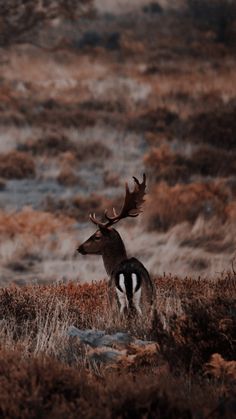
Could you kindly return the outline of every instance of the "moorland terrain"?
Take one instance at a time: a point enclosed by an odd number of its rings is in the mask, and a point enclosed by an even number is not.
[[[235,25],[231,25],[227,39],[219,40],[214,29],[196,24],[192,15],[183,8],[183,1],[174,11],[165,7],[168,2],[137,4],[135,10],[123,7],[105,12],[101,0],[99,13],[78,22],[57,21],[32,36],[30,41],[1,48],[0,75],[0,310],[0,380],[1,384],[0,414],[8,418],[142,417],[155,418],[230,418],[235,416],[236,348],[236,276],[233,262],[236,252],[236,120]],[[145,322],[133,324],[109,315],[104,267],[98,257],[86,257],[76,254],[77,245],[94,232],[94,226],[88,222],[88,214],[95,211],[101,217],[105,208],[120,207],[124,193],[124,182],[134,175],[140,178],[143,172],[147,173],[148,193],[143,214],[136,219],[122,221],[118,229],[127,245],[128,252],[139,258],[151,272],[156,283],[158,315],[150,330]],[[90,355],[89,349],[66,334],[70,325],[83,329],[99,329],[109,332],[128,331],[137,338],[155,342],[155,347],[139,350],[131,345],[126,348],[116,363],[106,363],[98,353],[96,359]]]

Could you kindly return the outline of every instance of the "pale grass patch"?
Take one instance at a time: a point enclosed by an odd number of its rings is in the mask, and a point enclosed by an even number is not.
[[[14,318],[6,319],[2,319],[0,323],[0,338],[1,342],[6,348],[13,349],[20,348],[23,356],[49,356],[62,359],[68,361],[67,356],[69,353],[69,338],[67,335],[67,331],[69,327],[74,322],[73,316],[69,314],[69,300],[62,301],[52,293],[52,295],[46,307],[37,300],[38,287],[36,285],[35,290],[36,318],[32,321],[24,320],[24,325],[19,329],[14,320]],[[32,286],[32,291],[34,294],[34,289]]]
[[[16,147],[18,145],[25,142],[32,134],[32,130],[33,131],[31,127],[24,127],[22,128],[17,126],[17,128],[13,125],[7,128],[3,126],[0,127],[0,153],[7,153],[13,151]],[[34,127],[34,132],[36,131],[37,132]]]
[[[214,247],[214,239],[211,243],[211,236],[217,232],[222,235],[222,239],[219,244],[226,247],[234,244],[236,249],[235,234],[234,236],[235,226],[234,222],[223,223],[215,218],[209,220],[199,217],[193,225],[187,222],[179,223],[165,233],[159,232],[146,232],[145,225],[147,219],[144,214],[144,220],[140,219],[134,228],[125,228],[123,225],[119,230],[124,241],[127,246],[128,254],[139,258],[145,265],[150,272],[156,275],[161,275],[171,273],[181,278],[188,276],[195,278],[199,276],[213,278],[223,272],[231,271],[231,263],[235,255],[235,251],[229,247],[228,251],[221,251],[213,248],[211,252],[204,247],[209,242]],[[203,239],[203,245],[193,246],[190,243],[199,239]],[[202,268],[201,263],[197,265],[198,261],[204,261],[206,266]],[[196,267],[192,266],[196,260]],[[186,245],[181,245],[186,240]],[[204,242],[204,237],[206,237],[206,244]],[[188,240],[190,244],[187,244]]]
[[[151,92],[151,87],[149,83],[145,83],[137,80],[137,82],[134,78],[124,77],[111,76],[101,80],[93,79],[86,81],[86,85],[89,89],[90,93],[94,99],[114,101],[117,100],[131,106],[135,105],[139,103],[146,102]]]
[[[169,321],[172,317],[176,315],[179,318],[184,315],[184,311],[183,309],[181,300],[176,293],[173,292],[171,295],[164,295],[157,290],[157,297],[156,301],[157,309],[161,319],[162,324],[164,329],[168,331],[169,329]]]
[[[4,318],[6,319],[1,319],[0,324],[0,341],[2,346],[9,350],[20,349],[23,356],[27,356],[30,352],[32,344],[31,332],[29,323],[26,321],[24,325],[24,330],[20,336],[16,337],[18,333],[18,330],[14,319],[8,319]]]
[[[68,344],[68,340],[67,331],[72,321],[68,312],[69,301],[63,303],[59,300],[53,299],[50,303],[48,307],[48,312],[46,316],[39,311],[36,320],[37,329],[37,333],[35,341],[34,354],[36,356],[42,353],[43,354],[52,356],[56,357],[66,351]]]
[[[20,251],[21,245],[21,241],[18,239],[13,239],[5,238],[0,244],[0,259],[3,264],[4,264],[8,263],[16,258]]]
[[[174,99],[170,100],[170,95],[174,95],[180,93],[196,99],[202,96],[211,94],[220,98],[226,103],[228,102],[236,96],[236,75],[234,69],[234,64],[230,63],[229,68],[225,70],[214,71],[209,69],[203,73],[197,70],[195,63],[187,63],[188,70],[187,75],[185,72],[178,74],[170,75],[160,74],[153,78],[152,87],[152,92],[150,100],[157,102],[156,97],[158,97],[158,106],[168,106],[169,111],[177,112],[182,118],[186,118],[196,112],[196,109],[191,107],[191,104],[187,103],[180,103]],[[142,78],[144,82],[147,77],[143,76]]]

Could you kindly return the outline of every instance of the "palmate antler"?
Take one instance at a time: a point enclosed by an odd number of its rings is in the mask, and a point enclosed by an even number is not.
[[[107,228],[111,226],[121,220],[127,217],[136,217],[142,212],[141,207],[144,201],[145,190],[146,186],[146,177],[143,173],[143,181],[141,184],[136,177],[133,177],[135,184],[133,192],[130,191],[127,182],[126,185],[126,193],[123,205],[119,215],[113,207],[113,215],[111,216],[108,215],[108,210],[105,210],[104,214],[107,222],[103,223],[103,222],[97,220],[95,213],[89,216],[90,220],[96,225],[101,228]]]

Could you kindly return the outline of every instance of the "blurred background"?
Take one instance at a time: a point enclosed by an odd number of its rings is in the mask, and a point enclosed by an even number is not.
[[[143,0],[82,0],[38,1],[0,0],[0,264],[1,285],[50,282],[60,280],[88,281],[101,279],[106,276],[101,257],[76,255],[77,246],[96,230],[88,220],[90,211],[102,217],[104,209],[122,206],[125,180],[132,186],[132,175],[141,178],[144,171],[147,175],[148,193],[143,213],[136,219],[124,220],[117,227],[125,242],[129,254],[139,258],[154,276],[169,273],[183,277],[188,275],[213,277],[231,269],[236,250],[236,47],[236,0],[184,0],[151,2]]]

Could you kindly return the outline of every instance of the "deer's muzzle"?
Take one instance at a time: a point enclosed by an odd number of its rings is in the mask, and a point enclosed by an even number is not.
[[[80,254],[85,255],[88,253],[86,252],[83,245],[80,245],[77,250]]]

